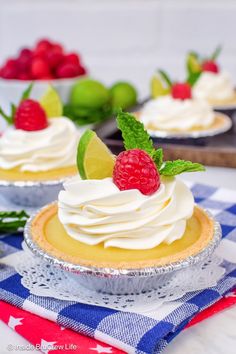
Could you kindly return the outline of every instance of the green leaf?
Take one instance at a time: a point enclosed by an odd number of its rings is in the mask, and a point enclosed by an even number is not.
[[[21,102],[29,98],[33,87],[33,83],[31,83],[26,89],[23,93],[21,97],[20,102]]]
[[[174,176],[180,174],[184,172],[190,172],[205,171],[205,170],[204,166],[198,163],[194,163],[190,161],[180,160],[177,160],[173,161],[168,161],[164,162],[163,166],[159,171],[161,175],[168,176]]]
[[[218,45],[216,49],[214,51],[210,58],[211,60],[215,61],[218,57],[222,50],[222,46],[220,45]]]
[[[0,106],[0,114],[10,126],[11,125],[13,124],[13,116],[9,116],[6,114],[5,113]]]
[[[95,123],[99,123],[103,121],[112,116],[113,112],[113,111],[110,104],[106,104],[103,106],[99,108],[89,108],[79,107],[68,104],[63,107],[63,115],[69,118],[77,124],[81,126],[83,125]]]
[[[165,82],[167,86],[167,87],[171,88],[172,86],[172,82],[167,74],[167,73],[162,70],[158,70],[158,72],[161,77]]]
[[[11,115],[13,121],[14,119],[15,113],[17,108],[15,104],[11,103]]]
[[[19,228],[23,228],[26,222],[29,217],[27,213],[23,210],[21,211],[4,211],[0,212],[0,231],[1,233],[8,232],[14,232],[18,231]]]
[[[152,157],[158,169],[159,170],[160,170],[163,164],[163,150],[162,148],[158,148],[153,154]]]
[[[118,111],[117,120],[117,125],[120,130],[121,130],[125,148],[127,150],[138,148],[143,150],[147,152],[151,157],[154,152],[154,150],[153,143],[149,135],[145,129],[142,123],[138,121],[135,117],[128,113],[122,112],[122,110],[121,109],[119,113]]]
[[[188,82],[190,86],[194,86],[194,85],[197,81],[202,73],[203,72],[193,72],[191,73],[190,73],[187,79],[187,83]]]

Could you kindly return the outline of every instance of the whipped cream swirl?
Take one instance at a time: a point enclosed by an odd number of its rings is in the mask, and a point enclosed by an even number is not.
[[[226,100],[230,99],[234,97],[234,87],[229,75],[227,72],[214,73],[208,72],[203,72],[200,77],[197,81],[193,88],[193,95],[195,98],[204,99],[215,101],[219,100],[220,101]]]
[[[4,169],[10,169],[18,167],[22,171],[26,171],[37,172],[75,165],[76,151],[79,138],[79,134],[74,123],[67,118],[63,117],[49,119],[49,124],[47,128],[39,131],[23,131],[25,130],[11,128],[4,132],[3,136],[0,139],[0,167]]]
[[[181,100],[172,98],[169,94],[149,101],[144,105],[140,115],[140,119],[144,124],[145,128],[152,130],[156,129],[163,130],[174,130],[183,131],[190,130],[196,127],[208,127],[213,123],[215,118],[214,113],[210,106],[206,101],[197,99],[189,99]]]
[[[163,242],[169,244],[183,236],[186,228],[186,221],[192,216],[194,207],[194,200],[191,192],[187,186],[182,182],[174,178],[163,178],[159,190],[150,196],[145,196],[138,190],[134,189],[132,190],[120,191],[113,182],[111,178],[107,178],[102,180],[81,180],[79,176],[75,176],[68,181],[64,183],[64,190],[59,193],[58,212],[58,216],[66,231],[72,238],[89,245],[95,245],[100,243],[104,243],[104,247],[114,247],[126,249],[150,249],[155,247]]]

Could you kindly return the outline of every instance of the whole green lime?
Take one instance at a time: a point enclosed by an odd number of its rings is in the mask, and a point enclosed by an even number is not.
[[[110,94],[108,89],[101,83],[95,80],[91,79],[83,79],[78,81],[77,81],[72,88],[70,96],[70,103],[74,106],[78,106],[86,108],[100,108],[110,100]]]
[[[134,106],[137,102],[137,92],[134,86],[127,82],[116,82],[110,89],[112,104],[113,108],[120,107],[124,109]]]

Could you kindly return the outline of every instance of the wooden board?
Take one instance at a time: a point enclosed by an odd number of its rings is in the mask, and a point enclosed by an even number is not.
[[[232,167],[236,168],[236,120],[234,123],[234,127],[228,132],[214,137],[195,139],[175,140],[167,141],[163,139],[154,140],[156,147],[161,146],[163,147],[166,160],[171,160],[181,158],[186,160],[190,160],[195,162],[199,162],[206,165],[213,166]],[[115,154],[116,154],[123,150],[123,144],[120,133],[117,129],[115,120],[111,119],[97,128],[97,133]],[[236,117],[232,117],[233,121]]]

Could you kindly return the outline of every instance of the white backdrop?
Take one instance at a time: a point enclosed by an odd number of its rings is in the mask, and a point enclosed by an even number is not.
[[[211,52],[218,43],[224,44],[224,50],[220,58],[221,64],[234,75],[236,82],[236,43],[235,39],[236,27],[236,0],[230,0],[89,0],[39,0],[0,0],[0,63],[8,56],[15,53],[16,49],[22,45],[31,45],[38,37],[47,36],[66,43],[66,48],[80,50],[91,74],[107,83],[120,79],[128,79],[136,84],[142,96],[147,95],[150,76],[156,67],[162,67],[169,71],[175,79],[184,77],[184,57],[187,49],[195,49],[207,54]]]

